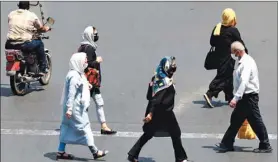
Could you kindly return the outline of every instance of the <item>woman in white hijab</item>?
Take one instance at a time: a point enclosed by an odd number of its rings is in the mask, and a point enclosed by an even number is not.
[[[84,69],[88,66],[86,53],[74,53],[71,58],[69,65],[70,69],[66,77],[65,82],[64,88],[61,101],[63,106],[63,111],[62,122],[60,128],[60,142],[57,155],[57,159],[74,159],[73,155],[65,153],[65,148],[66,144],[72,144],[88,146],[95,160],[106,155],[109,151],[101,151],[95,146],[94,139],[90,125],[88,113],[88,108],[90,104],[90,93],[89,89],[91,88],[84,74]]]
[[[87,29],[86,27],[82,36],[83,41],[81,42],[81,46],[79,47],[78,52],[84,52],[87,54],[88,62],[88,66],[89,68],[93,68],[99,71],[100,78],[99,79],[100,84],[101,82],[101,72],[100,63],[102,62],[102,58],[96,54],[97,45],[96,42],[97,42],[99,38],[98,33],[96,28],[92,26],[88,26]],[[96,111],[98,120],[101,125],[101,134],[112,135],[112,134],[116,134],[117,132],[109,128],[106,122],[104,111],[104,102],[100,91],[100,87],[96,87],[94,85],[91,91],[91,96],[93,99],[95,103],[96,107]],[[88,72],[88,69],[84,70]]]

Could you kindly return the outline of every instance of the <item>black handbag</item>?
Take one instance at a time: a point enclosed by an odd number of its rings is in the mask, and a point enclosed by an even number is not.
[[[218,69],[219,67],[219,62],[216,55],[215,51],[215,47],[211,47],[208,53],[207,52],[207,57],[206,55],[204,66],[206,70],[211,70]]]

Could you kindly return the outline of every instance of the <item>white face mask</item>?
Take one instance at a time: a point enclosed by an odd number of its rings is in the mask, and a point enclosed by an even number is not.
[[[84,66],[84,70],[88,67],[88,63],[85,63]]]
[[[238,57],[236,56],[234,55],[236,54],[231,54],[231,57],[236,61],[238,61]]]

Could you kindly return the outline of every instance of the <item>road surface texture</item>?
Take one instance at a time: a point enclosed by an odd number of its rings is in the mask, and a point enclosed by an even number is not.
[[[177,98],[175,111],[183,133],[183,144],[190,158],[196,162],[277,162],[277,43],[277,3],[273,2],[42,2],[45,15],[56,18],[56,23],[49,34],[50,40],[45,40],[45,46],[51,51],[53,62],[53,71],[50,85],[41,88],[39,84],[32,85],[32,92],[23,97],[13,96],[10,90],[9,79],[5,75],[5,64],[4,47],[7,30],[7,16],[9,12],[17,8],[16,2],[1,2],[1,145],[1,162],[50,162],[54,160],[58,144],[58,133],[54,130],[59,128],[62,110],[60,104],[63,82],[68,69],[69,58],[78,48],[81,38],[81,34],[87,25],[93,25],[97,27],[100,35],[98,54],[102,56],[104,60],[102,64],[103,74],[103,86],[102,91],[104,99],[106,116],[109,126],[121,132],[116,136],[99,136],[100,127],[97,121],[93,101],[90,110],[90,116],[92,127],[96,134],[95,140],[98,147],[109,149],[110,154],[102,160],[109,162],[121,162],[126,161],[127,152],[132,146],[142,131],[142,120],[147,102],[145,98],[147,87],[156,66],[162,57],[166,55],[174,55],[177,59],[178,69],[176,75]],[[214,25],[220,21],[222,10],[227,7],[235,8],[238,19],[238,27],[250,53],[257,62],[260,74],[260,84],[261,88],[259,105],[266,125],[271,138],[271,143],[274,149],[273,154],[255,154],[250,151],[258,146],[258,140],[236,140],[237,151],[232,153],[220,154],[214,150],[214,144],[220,142],[220,138],[228,127],[230,115],[232,111],[223,101],[223,94],[215,101],[217,105],[214,109],[207,108],[202,95],[206,92],[209,83],[215,75],[217,71],[206,71],[203,67],[204,60],[209,47],[209,38]],[[170,162],[175,161],[170,138],[153,138],[143,149],[139,159],[146,162]],[[78,157],[75,161],[85,161],[93,159],[87,147],[79,146],[68,146],[66,150]],[[38,8],[31,9],[38,14]]]

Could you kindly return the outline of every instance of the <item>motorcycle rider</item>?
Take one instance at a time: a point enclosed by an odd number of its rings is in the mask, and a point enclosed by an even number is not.
[[[42,75],[46,74],[48,71],[46,63],[46,55],[44,49],[44,45],[42,41],[37,39],[33,39],[35,34],[34,31],[45,32],[49,31],[50,28],[47,26],[43,26],[39,19],[37,15],[29,10],[30,6],[30,2],[28,1],[20,1],[18,5],[19,9],[13,11],[9,13],[8,17],[9,31],[8,29],[7,39],[5,47],[7,49],[14,49],[21,50],[24,52],[29,52],[33,51],[37,53],[38,59],[40,63],[40,73],[38,74]]]

